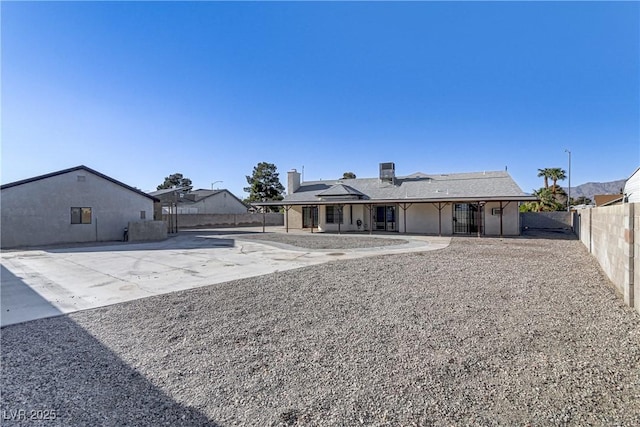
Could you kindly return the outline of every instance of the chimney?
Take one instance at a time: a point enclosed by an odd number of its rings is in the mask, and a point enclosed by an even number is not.
[[[298,190],[301,184],[301,174],[295,169],[291,169],[293,170],[288,171],[287,192],[287,194],[292,194],[297,190]]]

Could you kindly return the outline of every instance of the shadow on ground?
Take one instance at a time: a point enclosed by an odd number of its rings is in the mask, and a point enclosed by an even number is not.
[[[0,307],[1,311],[0,316],[0,323],[2,326],[27,321],[32,319],[32,313],[35,311],[42,313],[42,317],[50,317],[62,314],[60,310],[45,299],[22,280],[22,278],[17,276],[3,266],[0,266]]]
[[[3,417],[2,425],[21,425],[35,414],[41,422],[54,420],[54,425],[63,425],[212,426],[218,425],[198,410],[178,402],[157,387],[67,316],[56,317],[4,327],[1,332],[2,366],[1,381],[1,406]]]
[[[578,240],[577,235],[573,231],[565,229],[534,229],[530,228],[522,231],[521,238],[536,239],[544,239],[567,240]]]

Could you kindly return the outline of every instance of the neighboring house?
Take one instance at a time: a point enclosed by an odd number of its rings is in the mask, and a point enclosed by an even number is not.
[[[189,192],[184,192],[179,188],[172,188],[155,191],[148,194],[159,199],[164,204],[177,203],[177,214],[242,214],[248,212],[248,206],[226,189],[212,190],[200,189]]]
[[[536,201],[536,197],[524,193],[506,171],[450,174],[434,174],[416,173],[407,176],[395,177],[395,163],[381,163],[379,177],[307,182],[300,182],[300,174],[295,170],[288,172],[288,195],[280,202],[253,203],[257,206],[270,206],[279,205],[285,207],[285,226],[293,229],[317,228],[321,231],[387,231],[444,235],[461,234],[494,235],[520,235],[519,202]]]
[[[640,202],[640,166],[628,179],[625,184],[623,191],[626,203],[636,203]]]
[[[153,220],[154,204],[157,200],[141,191],[100,173],[85,166],[71,168],[11,183],[0,186],[1,196],[1,244],[2,248],[66,243],[119,240],[123,240],[124,230],[130,221]]]
[[[618,204],[622,203],[623,199],[623,194],[605,194],[603,195],[594,195],[594,202],[596,207],[607,206]]]

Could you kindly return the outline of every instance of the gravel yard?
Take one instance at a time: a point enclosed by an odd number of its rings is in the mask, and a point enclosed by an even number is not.
[[[41,421],[42,425],[465,425],[640,425],[640,316],[623,304],[595,262],[578,240],[455,238],[449,247],[435,251],[347,260],[209,286],[2,328],[2,395],[3,425],[11,425],[11,415],[20,410],[42,420],[45,411],[53,411],[54,421]],[[282,243],[305,247],[304,234]],[[340,249],[340,236],[322,236],[323,240],[337,239],[332,249]]]

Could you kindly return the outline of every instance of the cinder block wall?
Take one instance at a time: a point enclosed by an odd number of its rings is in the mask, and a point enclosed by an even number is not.
[[[634,306],[640,314],[640,203],[634,203],[634,228],[633,245],[634,251],[633,255],[634,263],[634,296],[635,302]]]
[[[163,240],[167,238],[167,228],[164,221],[137,221],[128,223],[128,241],[144,241]]]
[[[242,214],[179,214],[177,220],[179,228],[200,227],[223,227],[246,226],[261,226],[263,223],[263,213],[244,213]],[[284,226],[284,217],[282,213],[266,213],[264,217],[266,225],[271,226]]]
[[[571,229],[571,213],[564,211],[557,211],[553,212],[531,212],[521,213],[521,225],[523,229],[529,228],[530,229]]]
[[[594,208],[580,213],[580,228],[578,232],[580,239],[590,252],[597,260],[606,274],[623,297],[626,304],[633,307],[640,313],[640,271],[639,273],[640,263],[637,259],[640,255],[640,249],[638,241],[638,228],[640,224],[640,203]]]

